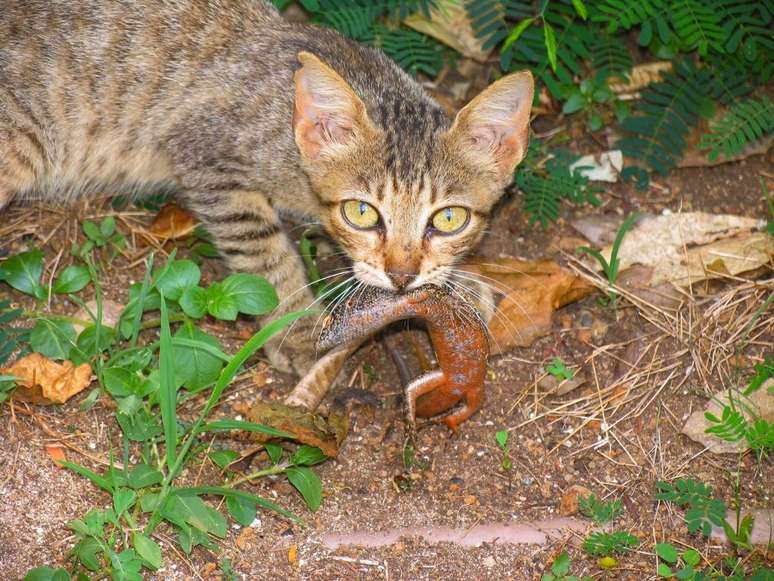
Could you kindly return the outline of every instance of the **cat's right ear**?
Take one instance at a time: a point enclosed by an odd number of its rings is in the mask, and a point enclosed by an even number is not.
[[[354,139],[371,125],[367,115],[365,105],[343,78],[316,56],[307,52],[300,52],[298,58],[303,66],[295,72],[295,103],[293,117],[293,124],[295,139],[301,153],[306,159],[313,160],[342,153]]]

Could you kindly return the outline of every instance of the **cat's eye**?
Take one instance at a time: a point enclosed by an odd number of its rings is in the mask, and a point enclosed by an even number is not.
[[[358,200],[348,200],[343,203],[342,208],[342,212],[345,219],[354,227],[362,229],[369,229],[375,227],[379,222],[379,214],[375,208],[366,202]]]
[[[432,225],[435,230],[445,234],[451,234],[459,231],[466,226],[469,218],[469,211],[465,208],[457,206],[451,206],[442,209],[434,214],[432,218]]]

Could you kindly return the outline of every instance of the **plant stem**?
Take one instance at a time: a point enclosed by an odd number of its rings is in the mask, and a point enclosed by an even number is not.
[[[233,488],[242,483],[262,477],[284,473],[292,464],[288,463],[275,465],[265,469],[256,471],[241,477],[225,485],[229,488]]]

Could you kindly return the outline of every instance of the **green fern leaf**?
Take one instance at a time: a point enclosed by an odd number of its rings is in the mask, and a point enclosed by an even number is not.
[[[598,11],[592,15],[592,21],[606,23],[608,33],[614,33],[618,30],[619,26],[627,30],[652,19],[666,10],[666,0],[643,0],[634,2],[629,0],[605,0],[597,6]]]
[[[686,149],[686,137],[690,130],[697,125],[701,116],[711,116],[713,105],[710,95],[717,87],[713,88],[710,68],[697,69],[689,60],[675,63],[674,70],[664,76],[662,81],[648,86],[642,93],[634,114],[622,121],[621,127],[627,134],[616,143],[626,156],[641,160],[658,173],[665,175],[674,168]]]
[[[625,43],[621,42],[621,38],[614,38],[608,35],[600,34],[590,47],[590,63],[593,70],[606,77],[614,75],[621,77],[627,77],[633,65],[632,57],[627,48]]]
[[[762,2],[755,0],[715,0],[712,5],[719,15],[727,39],[725,46],[726,52],[733,53],[740,49],[747,61],[754,61],[765,53],[767,53],[769,60],[774,49],[774,38],[770,27],[774,8],[771,2]]]
[[[22,349],[29,339],[29,329],[13,327],[9,325],[11,322],[19,318],[22,314],[22,309],[10,309],[10,301],[0,301],[0,366],[4,365],[12,356]]]
[[[371,32],[376,21],[385,11],[388,5],[382,0],[318,0],[319,7],[312,12],[314,22],[330,27],[353,39],[361,39]]]
[[[727,37],[726,31],[721,27],[720,14],[709,4],[696,0],[678,0],[671,5],[671,21],[681,40],[692,49],[697,49],[701,56],[706,56],[710,48],[716,52],[723,53]]]
[[[405,29],[391,29],[377,24],[372,35],[366,36],[363,40],[376,47],[380,48],[401,67],[408,72],[414,75],[420,72],[434,78],[439,73],[444,61],[444,46],[429,37],[416,31]]]
[[[740,154],[749,143],[760,139],[774,131],[774,104],[765,96],[760,99],[751,99],[738,103],[724,116],[711,127],[709,133],[704,135],[700,144],[700,148],[709,150],[709,159],[713,160],[717,159],[721,152],[727,159]]]

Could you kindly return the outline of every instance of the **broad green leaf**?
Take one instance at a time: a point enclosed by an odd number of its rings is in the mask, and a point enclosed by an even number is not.
[[[683,553],[682,557],[685,562],[686,563],[692,566],[698,565],[701,560],[701,555],[697,550],[693,549],[688,549]]]
[[[36,321],[30,335],[30,345],[32,350],[40,353],[51,359],[67,359],[73,347],[76,343],[76,332],[71,323],[64,321],[41,318]]]
[[[223,470],[225,470],[231,463],[239,458],[239,454],[233,450],[216,450],[209,453],[209,457],[217,466]]]
[[[571,114],[583,109],[586,104],[586,99],[579,91],[575,91],[570,94],[569,98],[565,102],[561,111],[565,114]]]
[[[100,232],[105,238],[109,238],[111,236],[115,233],[115,218],[112,216],[107,216],[102,221],[99,228]]]
[[[200,280],[201,275],[199,267],[192,261],[188,260],[172,260],[168,267],[162,271],[155,283],[156,288],[163,292],[165,298],[169,300],[178,301],[186,289],[197,286]]]
[[[99,228],[94,222],[90,221],[84,221],[82,224],[82,228],[85,235],[91,240],[99,244],[100,246],[104,244],[106,240]]]
[[[32,569],[24,576],[23,581],[70,581],[71,579],[70,574],[65,569],[48,567],[39,567]]]
[[[307,445],[301,445],[291,458],[292,463],[297,466],[309,466],[317,464],[328,459],[328,457],[324,454],[320,448]]]
[[[84,538],[79,541],[73,549],[73,553],[82,564],[86,568],[91,571],[97,571],[102,567],[101,556],[102,550],[95,538]]]
[[[282,446],[276,443],[272,442],[268,442],[264,444],[264,448],[269,456],[272,463],[274,465],[278,464],[281,459],[283,455],[283,450]]]
[[[233,497],[228,497],[226,500],[226,505],[229,512],[234,519],[240,524],[244,526],[248,526],[255,520],[257,513],[257,507],[256,503],[245,499]]]
[[[146,464],[136,464],[128,474],[128,482],[131,487],[135,489],[139,489],[162,483],[163,475],[161,472]]]
[[[575,9],[577,14],[584,20],[587,20],[588,12],[583,0],[572,0],[572,4]]]
[[[253,494],[231,488],[218,486],[199,486],[201,487],[181,488],[175,490],[175,494],[181,495],[184,494],[211,494],[223,496],[227,498],[235,497],[240,498],[254,502],[261,507],[272,511],[296,522],[300,522],[299,518],[291,512],[274,503]]]
[[[129,440],[139,442],[149,440],[161,434],[162,429],[157,417],[149,414],[145,408],[140,408],[135,414],[128,414],[120,412],[116,413],[116,418],[124,433]]]
[[[91,325],[83,329],[79,335],[76,343],[79,349],[87,356],[93,357],[104,351],[108,350],[115,342],[116,338],[114,329],[103,324],[99,330],[99,339],[97,336],[97,325]]]
[[[310,510],[314,512],[319,508],[322,498],[322,485],[319,476],[309,468],[301,466],[292,466],[287,469],[286,474],[290,482],[301,494]]]
[[[114,509],[119,516],[133,506],[137,498],[136,492],[130,489],[123,488],[116,490],[113,494],[113,501]]]
[[[495,437],[496,441],[498,445],[501,449],[506,449],[509,433],[507,430],[504,430],[496,432]]]
[[[234,299],[239,312],[249,315],[262,315],[270,312],[277,307],[279,301],[275,288],[265,279],[257,275],[245,273],[237,273],[228,276],[222,283],[225,293]]]
[[[233,297],[226,293],[224,285],[220,283],[214,283],[206,289],[207,301],[207,312],[212,316],[220,320],[235,321],[239,312],[236,301]]]
[[[656,554],[660,558],[668,563],[676,563],[678,558],[678,554],[676,548],[670,543],[657,543],[655,547]]]
[[[210,346],[220,350],[220,345],[217,339],[198,329],[191,322],[186,322],[179,328],[174,337],[194,340],[203,346],[188,346],[175,345],[173,363],[175,375],[177,382],[192,391],[199,390],[211,384],[217,380],[223,366],[223,361],[208,351],[203,347]]]
[[[569,571],[570,567],[570,559],[569,554],[564,550],[555,560],[552,565],[551,568],[552,573],[557,576],[562,576],[566,575]]]
[[[207,313],[208,295],[207,291],[203,288],[195,286],[186,289],[181,296],[179,303],[184,313],[190,317],[197,319],[201,318]]]
[[[133,541],[133,546],[139,557],[143,559],[151,569],[155,570],[160,567],[162,560],[161,550],[158,544],[153,540],[147,536],[139,532],[135,532],[132,537]]]
[[[37,248],[10,257],[0,264],[0,278],[17,290],[41,300],[46,298],[47,294],[46,290],[40,283],[43,266],[43,252]]]
[[[112,577],[113,581],[142,581],[142,577],[140,571],[142,567],[142,563],[133,549],[127,549],[118,554],[110,551],[109,556],[112,567]]]
[[[224,516],[216,510],[209,506],[197,496],[192,494],[182,494],[178,491],[176,491],[169,502],[170,506],[165,512],[171,512],[177,514],[186,522],[204,532],[210,533],[220,538],[224,538],[227,531],[227,524]]]
[[[672,578],[673,574],[670,567],[664,563],[659,563],[657,567],[657,574],[662,577]]]
[[[61,274],[57,277],[53,288],[54,292],[61,294],[74,293],[83,289],[90,281],[90,276],[88,268],[82,265],[71,265],[64,269]]]
[[[103,378],[106,390],[115,397],[125,397],[131,395],[144,396],[145,386],[148,382],[141,377],[136,373],[121,367],[106,367],[103,372]]]

